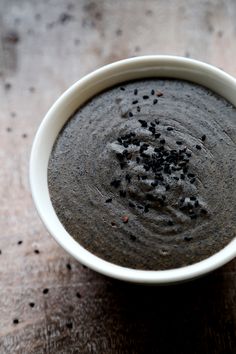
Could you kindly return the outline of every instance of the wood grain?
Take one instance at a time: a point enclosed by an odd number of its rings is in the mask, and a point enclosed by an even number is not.
[[[28,180],[28,160],[33,137],[42,118],[56,98],[70,85],[88,72],[112,61],[136,55],[165,53],[190,56],[213,64],[236,76],[236,46],[235,42],[236,28],[236,2],[232,0],[210,0],[206,1],[180,0],[159,1],[125,0],[72,1],[60,0],[40,1],[20,0],[0,0],[0,124],[0,195],[1,199],[0,210],[0,354],[31,353],[184,353],[236,353],[236,265],[234,261],[205,278],[174,287],[144,287],[131,285],[108,279],[85,268],[64,252],[46,232],[36,213],[31,199]],[[19,319],[19,324],[13,324],[13,319]],[[47,294],[42,293],[45,288],[49,289]]]

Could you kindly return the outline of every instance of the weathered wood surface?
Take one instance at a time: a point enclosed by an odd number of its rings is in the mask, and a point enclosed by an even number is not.
[[[111,280],[84,268],[63,251],[46,232],[37,215],[31,199],[28,180],[28,160],[34,134],[42,118],[55,99],[70,85],[85,74],[102,65],[118,59],[141,54],[165,53],[189,56],[209,62],[236,76],[236,2],[232,0],[211,0],[207,1],[177,0],[144,1],[140,0],[81,1],[52,0],[48,1],[12,0],[0,0],[0,119],[1,123],[0,150],[0,212],[0,354],[31,353],[187,353],[236,353],[236,261],[232,262],[209,276],[193,282],[169,288],[140,287]],[[45,288],[49,289],[47,294],[42,293]],[[19,323],[14,324],[13,319],[18,319]]]

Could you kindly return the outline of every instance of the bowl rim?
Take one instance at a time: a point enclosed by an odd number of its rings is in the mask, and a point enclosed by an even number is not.
[[[43,202],[41,188],[40,173],[47,176],[47,169],[39,173],[41,165],[40,160],[41,156],[47,154],[49,159],[50,153],[45,152],[43,143],[49,133],[51,120],[56,119],[56,113],[64,109],[72,95],[78,94],[82,87],[89,86],[95,80],[105,75],[111,75],[113,72],[127,69],[132,70],[132,67],[141,68],[145,65],[152,65],[170,69],[177,66],[181,69],[185,68],[189,71],[204,72],[205,74],[215,78],[226,85],[234,91],[225,96],[235,105],[236,103],[236,80],[230,75],[215,67],[197,60],[178,56],[166,55],[148,55],[125,59],[106,65],[92,72],[76,82],[65,91],[55,102],[49,110],[42,121],[38,129],[33,142],[30,158],[29,176],[31,192],[35,206],[41,219],[49,232],[60,245],[71,255],[80,262],[93,270],[110,277],[131,282],[146,284],[171,284],[188,280],[200,276],[216,269],[233,259],[236,255],[236,237],[225,247],[210,257],[194,264],[175,269],[163,270],[141,270],[128,268],[111,263],[100,258],[90,252],[84,248],[69,235],[60,222],[50,202]],[[64,122],[70,117],[67,116]],[[196,80],[189,80],[193,82]]]

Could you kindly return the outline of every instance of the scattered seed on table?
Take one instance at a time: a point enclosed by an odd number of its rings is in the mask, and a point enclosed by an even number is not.
[[[66,266],[68,270],[71,270],[72,268],[70,264],[71,263],[67,263]]]
[[[49,290],[50,289],[46,288],[43,290],[43,294],[48,294]]]

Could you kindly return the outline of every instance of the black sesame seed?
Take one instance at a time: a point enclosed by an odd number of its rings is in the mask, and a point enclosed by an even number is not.
[[[206,135],[204,134],[201,138],[202,141],[204,142],[206,139]]]
[[[14,319],[13,322],[13,324],[18,324],[19,322],[19,320],[18,319]]]
[[[165,144],[166,140],[165,142],[165,139],[161,139],[160,142],[160,144]]]
[[[73,324],[71,323],[67,323],[66,326],[68,329],[72,329],[73,328]]]
[[[190,152],[188,152],[187,151],[186,156],[190,158],[192,156]]]
[[[149,210],[149,205],[147,203],[144,207],[144,211],[146,214]]]
[[[81,298],[81,295],[78,291],[76,294],[77,298]]]
[[[140,112],[141,110],[140,106],[137,106],[137,112]]]
[[[196,179],[197,178],[192,178],[190,181],[191,184],[195,183]]]
[[[168,226],[173,226],[174,225],[173,221],[170,220],[167,222]]]
[[[177,182],[179,179],[179,177],[175,176],[173,177]]]
[[[121,138],[117,138],[117,140],[121,145],[122,143],[122,139]]]
[[[158,100],[156,99],[153,100],[153,105],[157,104]]]
[[[133,113],[131,112],[130,111],[128,115],[130,116],[128,117],[133,117]]]
[[[137,95],[138,94],[138,90],[136,88],[134,91],[134,95]]]
[[[155,199],[155,198],[152,194],[148,193],[146,195],[146,199],[149,201],[154,201]]]
[[[120,186],[121,180],[116,179],[114,180],[109,184],[112,186],[116,188],[118,188]]]
[[[133,202],[129,202],[129,207],[134,208],[135,208],[135,204]]]
[[[116,156],[119,161],[123,161],[124,157],[125,156],[121,153],[116,153]]]
[[[182,180],[186,179],[185,178],[185,175],[184,174],[180,174],[181,181]]]
[[[141,125],[141,126],[146,128],[148,125],[146,121],[144,120],[139,120],[139,122]]]
[[[202,209],[200,210],[201,214],[206,215],[207,214],[207,210],[206,209]]]
[[[125,91],[125,88],[124,87],[120,87],[120,90]]]
[[[186,241],[191,241],[192,239],[192,237],[190,236],[185,236],[184,239]]]
[[[155,123],[158,125],[161,123],[157,120],[155,120]]]
[[[32,301],[31,303],[30,301],[29,306],[33,308],[35,305]]]
[[[126,196],[126,191],[121,190],[119,191],[120,197],[121,197],[125,198]]]
[[[105,203],[111,203],[112,202],[112,198],[110,198],[106,200]]]
[[[126,174],[125,178],[128,182],[129,184],[131,182],[131,178],[133,178],[128,174]]]
[[[195,196],[191,196],[190,199],[190,200],[195,201],[196,199],[196,197]]]
[[[155,91],[153,90],[151,90],[151,95],[154,95],[155,93]]]
[[[197,199],[194,204],[195,207],[198,207],[199,205],[199,203]]]
[[[155,138],[159,138],[161,135],[161,133],[156,133],[155,136]]]
[[[41,252],[37,249],[35,249],[34,252],[35,254],[39,254]]]
[[[138,102],[138,100],[135,100],[131,103],[133,104],[137,104]]]
[[[135,235],[129,235],[131,241],[133,241],[133,242],[137,240],[135,239],[137,239]]]
[[[182,145],[182,141],[176,141],[177,146],[178,145]]]
[[[196,149],[201,150],[201,146],[200,145],[196,145]]]
[[[189,173],[186,175],[190,178],[194,178],[196,176],[194,174],[190,173]]]
[[[20,245],[24,242],[21,240],[20,240],[18,241],[18,245]]]
[[[167,131],[173,131],[173,128],[171,127],[167,127]]]
[[[154,135],[155,133],[155,128],[152,126],[147,129]]]
[[[149,96],[148,95],[144,95],[143,98],[145,100],[149,99]]]
[[[70,264],[71,263],[67,263],[66,266],[68,270],[71,270],[72,268]]]
[[[47,289],[46,287],[43,291],[43,294],[47,294],[49,291],[48,287]]]

